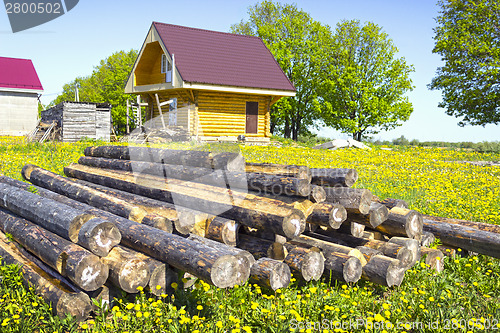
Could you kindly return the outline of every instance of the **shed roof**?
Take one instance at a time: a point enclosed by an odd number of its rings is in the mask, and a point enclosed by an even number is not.
[[[0,57],[0,88],[30,90],[39,91],[43,90],[43,88],[31,60],[27,59]]]
[[[153,22],[156,29],[165,47],[170,55],[175,54],[175,65],[184,82],[267,89],[291,91],[296,90],[271,53],[260,38],[256,37],[192,28],[182,26]]]

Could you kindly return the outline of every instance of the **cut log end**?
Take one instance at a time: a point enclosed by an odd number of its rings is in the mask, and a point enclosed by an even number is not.
[[[398,251],[397,254],[396,259],[398,259],[401,267],[404,268],[409,268],[413,266],[418,259],[415,256],[414,252],[409,249],[405,247],[401,247]]]
[[[275,265],[271,271],[270,276],[270,283],[271,289],[275,290],[283,288],[286,288],[290,283],[291,277],[291,273],[289,267],[289,266],[284,263],[280,262]]]
[[[420,213],[419,213],[415,211],[411,211],[412,216],[409,218],[408,222],[405,227],[407,235],[411,238],[420,240],[422,236],[423,224],[423,219]]]
[[[155,228],[158,229],[171,233],[173,232],[173,226],[172,221],[164,217],[158,215],[148,214],[142,218],[141,223]]]
[[[338,229],[347,218],[347,212],[345,208],[341,205],[337,203],[335,203],[331,205],[333,206],[332,210],[330,214],[330,218],[329,223],[330,221],[330,227],[333,229]]]
[[[351,257],[345,262],[343,272],[343,277],[345,282],[350,283],[354,283],[358,281],[361,277],[362,273],[362,265],[359,259],[354,257]]]
[[[26,164],[22,169],[21,173],[23,178],[28,181],[30,181],[32,171],[39,167],[38,166],[30,164]]]
[[[422,256],[425,256],[425,261],[426,265],[430,266],[430,268],[435,270],[438,273],[443,271],[444,269],[444,261],[443,263],[444,253],[441,251],[436,249],[426,248],[422,248]]]
[[[214,263],[211,270],[211,283],[217,287],[222,288],[234,287],[236,284],[240,284],[242,279],[242,275],[250,274],[248,273],[250,272],[240,271],[245,269],[241,263],[241,258],[231,255],[224,255],[217,259]],[[248,270],[248,266],[246,269]]]
[[[69,227],[68,232],[69,239],[74,243],[78,242],[79,233],[82,226],[90,220],[94,218],[95,218],[95,216],[88,214],[81,214],[74,218]]]
[[[171,294],[173,291],[171,284],[178,281],[178,277],[176,272],[165,264],[160,266],[151,273],[149,283],[148,282],[150,292],[156,296],[160,296],[163,294]]]
[[[92,219],[83,225],[78,236],[78,243],[87,248],[93,253],[99,256],[106,256],[112,248],[120,243],[121,239],[121,234],[116,226],[110,222],[105,222],[101,219]]]
[[[92,309],[91,301],[88,295],[84,293],[80,292],[78,293],[64,293],[59,299],[56,305],[54,310],[57,315],[62,318],[65,318],[68,314],[74,317],[78,321],[82,321],[87,319]]]

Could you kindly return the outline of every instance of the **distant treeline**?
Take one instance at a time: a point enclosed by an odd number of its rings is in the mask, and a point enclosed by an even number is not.
[[[382,140],[368,141],[375,145],[404,146],[431,147],[456,148],[473,150],[478,152],[487,153],[500,153],[500,141],[485,141],[477,143],[471,142],[454,142],[432,141],[420,141],[416,139],[410,140],[401,135],[401,137],[394,139],[391,141],[387,140],[381,141]]]

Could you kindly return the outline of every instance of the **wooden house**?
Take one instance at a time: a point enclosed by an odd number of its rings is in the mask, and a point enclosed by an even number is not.
[[[18,136],[27,134],[37,125],[38,117],[38,96],[44,91],[31,60],[25,59],[10,58],[0,57],[0,135],[9,135]]]
[[[232,140],[243,134],[247,140],[268,141],[270,136],[270,107],[281,98],[287,96],[295,96],[295,88],[260,38],[153,22],[127,81],[125,89],[126,93],[139,95],[145,106],[146,126],[159,128],[171,125],[182,126],[193,136],[205,141],[227,139]]]
[[[60,140],[66,142],[76,142],[83,138],[98,139],[105,141],[110,141],[111,121],[111,105],[104,103],[70,102],[62,102],[57,105],[49,109],[42,111],[41,116],[41,122],[46,126],[55,122],[55,130],[58,134]]]

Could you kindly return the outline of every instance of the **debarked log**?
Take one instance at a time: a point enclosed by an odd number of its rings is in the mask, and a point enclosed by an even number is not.
[[[399,261],[399,260],[381,255],[377,255],[372,257],[368,263],[363,267],[363,271],[362,278],[380,285],[391,287],[400,285],[404,277],[406,271],[406,267],[402,266]]]
[[[362,265],[359,259],[356,257],[351,256],[344,253],[339,253],[331,252],[325,255],[325,276],[329,279],[333,279],[341,281],[348,283],[353,283],[357,282],[360,278],[362,274]]]
[[[389,211],[384,205],[374,202],[373,201],[370,205],[369,213],[365,215],[357,213],[352,213],[348,215],[348,221],[352,221],[366,226],[371,228],[375,228],[386,221],[388,219]]]
[[[191,182],[188,187],[180,181],[169,180],[167,184],[162,180],[150,177],[139,179],[129,174],[119,171],[110,172],[105,170],[78,165],[73,165],[65,168],[65,173],[69,176],[89,181],[110,187],[128,191],[133,193],[168,202],[235,220],[245,225],[259,229],[268,229],[273,232],[288,237],[296,237],[305,229],[305,216],[300,210],[276,206],[272,200],[217,187],[201,184],[194,188]]]
[[[237,246],[239,239],[238,233],[241,225],[233,220],[228,219],[217,216],[208,223],[206,231],[206,237],[213,240],[223,243],[230,246]]]
[[[149,281],[149,270],[147,265],[143,258],[135,251],[122,246],[116,246],[110,251],[108,255],[102,258],[103,262],[109,266],[109,279],[111,283],[128,293],[135,293],[139,292],[139,288],[145,288]]]
[[[268,288],[275,290],[285,288],[289,285],[291,278],[291,273],[290,269],[288,265],[280,261],[275,260],[270,258],[263,257],[256,261],[252,266],[250,272],[250,282],[257,284],[262,287]]]
[[[70,280],[83,290],[90,291],[94,290],[102,286],[108,277],[108,267],[96,256],[78,245],[71,242],[7,211],[0,209],[0,229],[5,233],[11,234],[16,241],[56,271]]]
[[[69,315],[73,316],[78,321],[85,320],[89,315],[92,308],[90,298],[84,292],[76,292],[72,289],[67,288],[26,258],[4,234],[0,232],[0,255],[2,263],[16,265],[20,266],[24,284],[28,287],[33,287],[35,293],[41,296],[47,303],[51,304],[53,313],[63,318]]]
[[[320,279],[324,271],[324,265],[325,259],[319,250],[304,247],[295,245],[286,242],[283,246],[287,249],[287,254],[284,261],[290,268],[291,272],[301,280],[305,281],[318,280]]]
[[[338,229],[343,223],[347,218],[347,212],[345,208],[340,204],[336,203],[321,203],[314,206],[312,211],[307,217],[306,222],[315,225],[328,227],[334,229]]]

